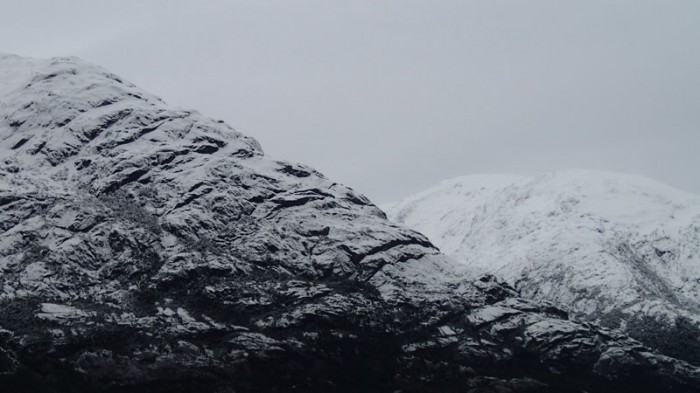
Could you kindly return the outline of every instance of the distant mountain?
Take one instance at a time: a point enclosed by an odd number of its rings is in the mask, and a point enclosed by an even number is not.
[[[107,71],[73,58],[36,60],[0,55],[0,389],[4,392],[150,392],[488,392],[697,392],[700,388],[700,370],[684,362],[658,355],[636,341],[589,324],[570,321],[559,308],[519,298],[511,287],[488,276],[477,278],[460,271],[421,234],[387,221],[382,211],[357,192],[328,179],[307,166],[269,159],[255,140],[193,111],[174,108]]]
[[[589,171],[564,171],[530,178],[506,175],[468,176],[445,181],[435,187],[407,198],[402,202],[385,207],[391,219],[423,233],[445,253],[477,272],[497,275],[516,287],[525,298],[549,301],[580,318],[623,330],[659,350],[700,364],[700,196],[683,192],[642,177],[613,173]]]

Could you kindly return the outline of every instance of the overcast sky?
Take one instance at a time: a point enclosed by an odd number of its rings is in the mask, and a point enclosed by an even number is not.
[[[177,106],[187,107],[226,121],[240,131],[257,138],[271,157],[303,162],[381,202],[395,201],[447,178],[466,174],[499,172],[525,174],[572,168],[609,170],[643,174],[679,188],[700,193],[700,1],[590,1],[466,1],[325,1],[192,1],[0,0],[0,52],[39,57],[74,55],[99,64]]]

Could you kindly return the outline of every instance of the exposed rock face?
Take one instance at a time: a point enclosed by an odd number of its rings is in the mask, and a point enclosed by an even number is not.
[[[168,108],[163,102],[99,68],[74,59],[35,60],[2,55],[0,69],[0,383],[11,392],[105,392],[460,391],[544,392],[615,391],[698,391],[700,371],[686,363],[652,353],[638,343],[587,324],[573,323],[557,308],[520,299],[512,288],[489,277],[468,279],[422,235],[388,222],[381,210],[352,190],[327,179],[309,167],[267,159],[256,141],[195,112]]]
[[[495,274],[515,286],[526,298],[550,301],[581,319],[592,320],[623,331],[672,356],[681,357],[700,365],[700,200],[700,196],[682,192],[648,179],[629,175],[588,171],[567,171],[530,178],[504,175],[469,176],[446,181],[436,187],[411,197],[387,209],[392,218],[426,234],[443,251],[481,274]]]

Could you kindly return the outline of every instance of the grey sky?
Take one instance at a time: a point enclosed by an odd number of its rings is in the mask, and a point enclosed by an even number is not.
[[[700,191],[700,1],[515,1],[190,1],[0,0],[0,52],[39,57],[74,55],[99,64],[176,105],[189,107],[228,122],[240,131],[257,138],[271,157],[304,162],[381,202],[399,199],[451,176],[495,172],[530,174],[557,169],[584,168],[640,173],[689,191]]]

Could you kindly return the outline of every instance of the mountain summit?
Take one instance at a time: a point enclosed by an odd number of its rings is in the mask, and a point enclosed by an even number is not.
[[[445,181],[433,188],[413,196],[387,209],[393,219],[425,234],[444,252],[478,272],[497,275],[513,285],[527,298],[549,301],[582,319],[591,320],[613,328],[618,328],[670,355],[682,357],[700,364],[700,220],[700,196],[683,192],[639,176],[593,171],[562,171],[531,177],[500,175],[469,176]]]
[[[7,392],[270,392],[293,391],[346,392],[495,391],[508,392],[699,391],[700,371],[689,364],[654,353],[635,341],[588,324],[571,321],[557,308],[519,298],[511,287],[489,276],[469,278],[422,235],[386,220],[383,212],[364,197],[305,166],[266,158],[257,142],[226,125],[189,110],[175,109],[109,72],[71,57],[43,61],[3,55],[0,59],[0,383]]]

